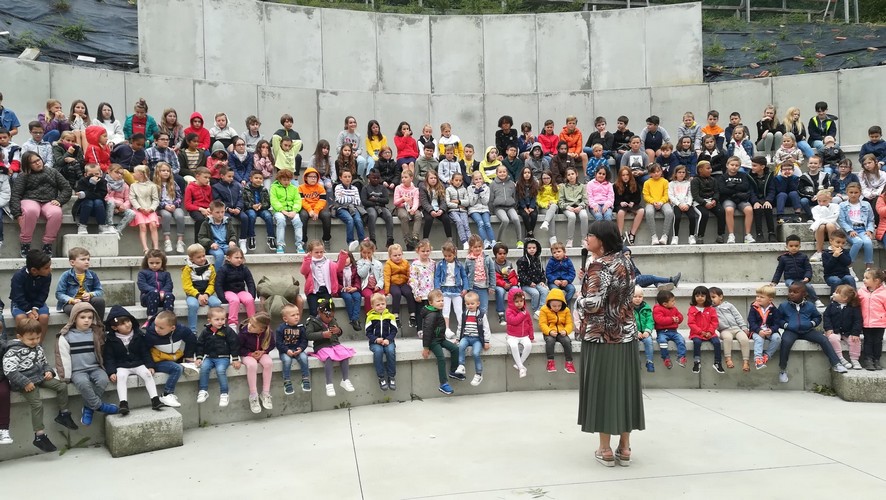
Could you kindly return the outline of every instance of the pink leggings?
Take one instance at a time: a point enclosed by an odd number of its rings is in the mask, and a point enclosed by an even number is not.
[[[854,361],[858,361],[860,357],[862,346],[861,338],[856,335],[843,335],[842,339],[847,341],[849,348],[850,360]],[[842,358],[841,334],[832,334],[827,337],[839,358]]]
[[[257,372],[258,364],[262,365],[262,394],[270,393],[272,370],[272,360],[268,354],[264,354],[258,361],[250,355],[241,357],[242,361],[246,368],[247,376],[247,380],[250,396],[257,395]]]
[[[227,291],[225,293],[225,298],[229,305],[228,318],[228,323],[238,323],[238,316],[241,304],[243,305],[247,313],[247,317],[251,317],[255,315],[255,298],[250,295],[246,290],[238,293]]]
[[[46,219],[45,230],[42,240],[43,244],[51,244],[55,242],[57,235],[62,223],[62,208],[48,202],[42,204],[36,201],[27,199],[21,200],[22,217],[20,223],[20,242],[28,244],[32,242],[33,233],[38,220],[41,216]]]
[[[371,308],[371,296],[376,292],[371,289],[367,287],[361,290],[361,294],[364,300],[364,309],[367,313]]]

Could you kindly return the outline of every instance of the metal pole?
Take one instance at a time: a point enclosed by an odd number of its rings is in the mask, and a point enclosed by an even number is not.
[[[850,22],[850,0],[844,0],[844,22],[847,24],[851,23]]]
[[[748,23],[751,22],[751,8],[750,6],[751,0],[745,0],[746,2],[745,6],[746,8],[746,20]]]
[[[854,6],[855,22],[857,25],[860,21],[859,20],[859,9],[858,4],[859,0],[855,0]]]

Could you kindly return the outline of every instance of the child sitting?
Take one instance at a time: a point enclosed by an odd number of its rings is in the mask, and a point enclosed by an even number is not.
[[[147,327],[145,335],[154,365],[155,372],[166,373],[167,377],[163,392],[159,397],[160,402],[169,407],[180,407],[181,405],[175,393],[176,385],[185,368],[195,371],[195,353],[197,337],[190,328],[177,322],[175,314],[171,311],[163,311],[158,314],[153,322]]]
[[[430,293],[434,288],[435,263],[429,256],[432,249],[429,241],[425,239],[419,242],[417,250],[418,258],[413,261],[410,266],[410,270],[409,285],[412,290],[418,312],[418,327],[417,334],[419,338],[422,338],[423,315],[425,311],[424,306],[428,305],[428,297]],[[477,235],[472,235],[473,239]]]
[[[468,215],[475,223],[477,227],[477,233],[482,240],[483,244],[482,249],[490,249],[495,243],[495,235],[492,229],[490,221],[490,188],[485,184],[481,171],[475,171],[471,176],[471,186],[467,187],[467,197]],[[468,243],[470,249],[470,237]]]
[[[425,306],[426,311],[424,316],[422,329],[424,333],[422,337],[423,347],[422,357],[427,360],[432,351],[437,361],[439,386],[438,390],[443,394],[450,395],[454,392],[451,386],[447,383],[447,373],[445,367],[444,349],[450,351],[450,369],[448,376],[458,380],[464,380],[465,376],[456,372],[458,365],[458,358],[459,348],[445,337],[446,325],[441,310],[443,306],[443,293],[439,290],[432,290],[428,296],[429,304]]]
[[[653,308],[653,319],[664,367],[671,369],[672,365],[668,350],[668,341],[674,342],[677,348],[678,364],[684,368],[686,364],[686,350],[684,337],[676,330],[683,321],[683,316],[676,307],[676,299],[672,292],[665,290],[659,290],[656,299],[657,304]]]
[[[833,189],[834,203],[840,204],[847,199],[847,189],[850,184],[855,183],[860,183],[858,176],[852,172],[852,162],[848,159],[844,159],[839,164],[836,172],[830,175],[827,180],[827,186]],[[859,192],[860,195],[860,187]]]
[[[219,268],[215,282],[216,293],[221,302],[229,304],[228,313],[228,323],[235,332],[239,331],[238,324],[238,317],[241,303],[244,308],[248,318],[255,316],[255,305],[256,289],[252,274],[245,264],[245,257],[240,249],[235,246],[228,249],[223,265]]]
[[[90,252],[80,246],[69,249],[68,256],[71,268],[62,274],[57,285],[56,296],[58,300],[57,310],[62,311],[69,315],[75,304],[82,302],[88,302],[94,307],[99,317],[104,317],[105,305],[104,292],[100,281],[96,273],[90,270]]]
[[[150,229],[153,250],[159,248],[158,228],[159,224],[159,218],[156,212],[159,206],[159,188],[148,177],[147,167],[143,165],[135,166],[133,176],[136,182],[130,185],[130,201],[135,212],[134,225],[138,225],[140,238],[144,252],[148,252],[147,239],[147,231]]]
[[[863,313],[863,323],[862,366],[867,370],[882,370],[881,359],[883,333],[886,326],[886,287],[884,283],[886,279],[886,272],[880,269],[872,268],[865,271],[864,276],[864,285],[859,291],[859,296]]]
[[[653,338],[654,322],[651,308],[644,300],[644,295],[643,288],[636,284],[632,300],[634,317],[637,327],[638,334],[637,337],[643,343],[646,360],[646,371],[652,374],[655,370],[653,359],[654,352],[653,347]]]
[[[457,172],[452,175],[450,183],[445,192],[446,196],[447,213],[451,221],[457,230],[460,242],[461,242],[464,250],[468,250],[468,240],[471,234],[470,227],[468,221],[469,217],[467,211],[469,206],[468,191],[464,185],[464,178],[461,173]]]
[[[317,315],[309,317],[305,325],[305,331],[307,338],[313,342],[313,356],[319,359],[324,364],[325,386],[327,397],[335,397],[335,390],[332,383],[333,369],[333,362],[338,361],[340,365],[342,377],[340,385],[346,392],[353,392],[355,388],[349,379],[349,360],[354,356],[355,352],[352,348],[344,346],[340,342],[342,331],[338,326],[334,316],[334,306],[331,299],[320,299],[317,303]]]
[[[748,331],[754,346],[755,369],[759,370],[766,367],[768,360],[778,351],[782,338],[779,332],[782,322],[779,310],[771,303],[777,293],[772,285],[764,285],[756,289],[755,302],[751,305],[748,315]],[[763,349],[765,340],[769,340],[769,345],[764,353]]]
[[[829,233],[830,250],[822,253],[821,259],[823,264],[824,277],[825,281],[831,288],[832,295],[839,285],[845,284],[856,289],[856,279],[850,268],[851,264],[851,258],[848,252],[844,252],[844,246],[846,242],[846,233],[838,228]]]
[[[235,370],[240,370],[241,362],[239,355],[240,346],[237,333],[226,324],[225,310],[220,307],[211,307],[207,315],[208,323],[197,338],[196,351],[196,367],[200,369],[200,377],[198,385],[197,403],[203,403],[209,398],[208,389],[210,373],[214,370],[218,379],[220,390],[219,407],[227,407],[229,403],[227,368],[232,365]]]
[[[618,174],[614,184],[614,206],[617,212],[616,216],[619,232],[625,234],[625,243],[632,245],[635,243],[635,236],[639,229],[645,215],[645,211],[641,204],[642,192],[642,188],[637,185],[637,181],[632,174],[629,167],[623,166],[618,170]],[[633,219],[630,231],[626,232],[624,230],[625,219],[627,214],[633,214]],[[694,244],[694,232],[692,232],[690,238],[690,244]]]
[[[325,250],[322,242],[318,240],[311,240],[307,246],[308,257],[303,259],[300,271],[305,278],[305,291],[311,317],[317,315],[317,304],[320,299],[329,299],[339,291],[339,283],[336,273],[336,269],[331,262],[325,255]]]
[[[308,341],[305,331],[305,326],[301,321],[301,311],[299,307],[293,304],[285,304],[281,310],[282,321],[275,331],[275,341],[282,367],[284,394],[291,395],[295,393],[291,380],[291,367],[294,359],[298,362],[301,372],[301,388],[303,392],[311,392],[310,373],[306,350],[308,345]]]
[[[824,306],[818,298],[811,283],[812,273],[811,265],[808,258],[805,254],[800,252],[800,248],[801,242],[799,236],[793,234],[786,237],[786,252],[778,257],[778,264],[771,282],[771,286],[776,286],[784,274],[785,284],[789,286],[796,281],[801,282],[805,287],[809,296],[814,300],[817,308],[823,310]]]
[[[247,383],[249,391],[249,404],[252,414],[259,414],[262,408],[269,410],[273,409],[272,398],[270,393],[272,374],[272,362],[269,352],[274,349],[275,336],[270,331],[271,318],[266,312],[250,315],[239,327],[240,356],[247,370]],[[262,369],[262,381],[261,404],[259,404],[259,395],[257,391],[257,375],[259,364]]]
[[[509,250],[507,245],[503,243],[497,243],[493,249],[494,260],[493,261],[495,273],[495,284],[496,306],[500,325],[505,326],[505,311],[506,297],[512,288],[519,288],[517,274],[514,267],[507,259]]]
[[[166,269],[167,257],[162,251],[156,249],[148,251],[143,259],[141,269],[138,274],[137,283],[140,294],[140,304],[146,308],[148,319],[143,326],[147,326],[161,308],[165,310],[174,310],[174,304],[173,285],[170,274]]]
[[[418,239],[418,229],[422,222],[422,214],[419,210],[419,190],[413,183],[413,172],[405,169],[401,175],[400,184],[395,187],[393,195],[393,203],[396,208],[397,215],[400,222],[404,240],[408,251],[415,250]]]
[[[796,340],[805,340],[819,345],[828,359],[833,371],[839,373],[846,373],[847,369],[840,362],[830,343],[817,327],[822,321],[821,313],[810,303],[806,301],[806,288],[800,283],[793,283],[788,290],[788,301],[782,303],[778,308],[782,322],[783,333],[780,349],[779,369],[780,367],[779,380],[782,384],[790,381],[786,371],[791,349]]]
[[[854,261],[859,252],[864,249],[865,268],[871,268],[873,264],[873,249],[872,240],[875,234],[875,230],[873,210],[868,202],[860,199],[861,191],[858,183],[852,183],[846,187],[847,200],[840,204],[840,214],[838,218],[839,227],[848,235],[851,246],[849,253],[850,259]]]
[[[570,341],[569,336],[574,330],[572,315],[567,305],[563,291],[559,289],[553,289],[547,296],[545,304],[541,308],[539,316],[539,327],[544,337],[547,362],[546,369],[548,373],[556,372],[556,364],[554,360],[554,349],[556,344],[560,343],[564,351],[565,363],[565,371],[570,374],[576,373],[573,362],[571,339]]]
[[[248,218],[244,210],[244,203],[241,186],[234,178],[234,173],[233,169],[224,166],[219,168],[219,181],[212,186],[213,196],[214,200],[222,202],[225,207],[225,215],[233,221],[239,221],[240,233],[239,246],[245,252],[247,248],[247,237],[249,222]]]
[[[328,205],[327,198],[327,190],[320,181],[319,172],[315,169],[309,166],[306,170],[303,176],[303,183],[298,186],[298,190],[302,200],[302,208],[299,214],[302,224],[302,241],[306,241],[308,222],[320,220],[322,228],[322,244],[328,248],[330,243],[331,235],[331,216]]]
[[[709,290],[713,307],[716,309],[718,322],[718,333],[722,337],[725,355],[726,368],[731,369],[735,367],[732,358],[733,340],[739,341],[743,362],[742,371],[746,373],[750,371],[749,359],[750,347],[750,340],[748,334],[748,325],[735,306],[729,302],[724,300],[724,295],[722,289],[713,286]]]
[[[402,247],[398,244],[393,244],[388,247],[388,258],[384,265],[384,274],[383,279],[386,296],[391,295],[391,312],[396,317],[398,331],[400,327],[401,297],[406,299],[409,316],[409,325],[413,328],[417,328],[416,304],[412,288],[409,283],[410,273],[410,263],[404,259]]]
[[[387,308],[387,300],[385,295],[381,293],[374,293],[370,299],[372,308],[366,315],[365,333],[369,341],[369,347],[371,351],[380,389],[384,391],[389,389],[396,390],[396,349],[395,340],[398,330],[396,323],[396,318]]]
[[[718,323],[717,311],[713,308],[709,290],[703,286],[698,286],[693,291],[691,305],[688,311],[688,325],[690,329],[690,339],[693,343],[694,351],[694,361],[692,373],[700,373],[701,349],[702,342],[707,341],[713,343],[715,360],[712,368],[719,373],[725,373],[721,363],[721,349],[720,340],[717,333]]]
[[[459,330],[459,313],[463,310],[462,303],[462,298],[468,289],[466,272],[464,266],[456,260],[456,248],[452,242],[448,241],[441,247],[444,259],[435,266],[434,277],[434,288],[442,291],[444,301],[442,312],[447,330],[447,338],[454,338],[455,334],[450,329],[450,313],[455,312],[457,319],[455,331]]]
[[[77,144],[73,131],[63,131],[58,142],[52,145],[53,166],[67,179],[73,188],[83,175],[83,169],[85,161],[84,157],[83,148]]]
[[[368,181],[360,190],[361,203],[365,208],[367,219],[365,226],[368,230],[369,237],[371,241],[376,242],[376,225],[378,217],[384,220],[386,232],[386,243],[385,247],[390,247],[394,242],[392,213],[388,207],[391,191],[381,183],[381,177],[377,168],[374,168],[368,172]]]
[[[130,196],[129,195],[130,189],[123,177],[123,170],[121,166],[117,164],[112,164],[109,169],[105,177],[107,188],[107,194],[105,199],[107,220],[105,225],[115,230],[119,236],[135,217],[135,213],[131,208]],[[114,215],[120,215],[122,220],[115,226],[113,222]]]
[[[525,362],[530,354],[534,337],[534,331],[531,313],[525,308],[525,297],[522,291],[517,286],[508,291],[507,328],[507,343],[515,362],[514,367],[518,370],[520,378],[526,377],[527,372]],[[522,345],[522,354],[519,352]]]
[[[49,311],[46,301],[48,297],[51,281],[51,257],[40,250],[33,249],[27,252],[25,259],[25,266],[17,271],[12,277],[10,297],[13,317],[17,323],[27,318],[37,320],[42,328],[41,344],[45,336],[49,320]]]
[[[670,244],[679,244],[679,229],[681,218],[685,216],[689,221],[689,234],[687,242],[691,245],[696,245],[695,236],[697,231],[698,219],[698,213],[695,209],[691,193],[691,183],[688,178],[687,167],[683,165],[678,165],[673,171],[672,178],[668,183],[668,200],[674,214],[673,233],[673,238]],[[628,234],[629,241],[633,239],[632,234]]]
[[[756,156],[752,158],[751,169],[749,176],[752,181],[756,200],[752,205],[753,211],[753,217],[756,233],[756,241],[764,242],[763,224],[765,220],[768,230],[768,241],[773,242],[777,241],[775,233],[775,219],[773,209],[775,201],[775,180],[768,167],[766,158],[762,156]]]
[[[106,324],[107,335],[103,349],[104,366],[110,381],[115,383],[119,400],[119,413],[124,416],[129,414],[127,379],[129,375],[136,375],[141,379],[151,399],[152,410],[160,410],[162,406],[153,377],[155,366],[151,356],[149,344],[137,325],[134,317],[122,306],[114,305],[109,313]],[[93,322],[89,316],[82,313],[74,320],[74,330],[81,332],[87,331]],[[98,326],[102,323],[97,321]]]
[[[303,221],[300,215],[302,208],[302,199],[299,187],[292,184],[293,174],[287,170],[280,170],[277,174],[276,178],[269,191],[269,204],[273,211],[273,216],[275,231],[276,254],[284,254],[286,226],[290,224],[293,228],[295,248],[296,253],[304,254],[303,241],[304,232]]]
[[[108,233],[105,200],[107,196],[107,184],[104,180],[100,167],[95,164],[88,164],[84,170],[84,175],[77,181],[74,191],[77,198],[72,209],[72,215],[77,214],[78,218],[78,234],[88,234],[87,225],[91,216],[99,226],[99,233]]]
[[[832,300],[823,314],[823,324],[824,332],[841,363],[844,367],[859,370],[863,369],[859,359],[861,354],[862,346],[861,338],[863,321],[859,296],[854,287],[847,285],[839,285],[832,296]],[[848,343],[851,362],[847,361],[842,355],[841,339]]]
[[[352,328],[355,332],[362,330],[359,320],[362,300],[361,289],[361,280],[357,270],[357,265],[352,253],[345,250],[340,250],[335,266],[335,270],[340,287],[339,290],[339,295],[344,301],[349,323]]]
[[[595,177],[587,183],[588,207],[595,220],[612,220],[612,210],[614,203],[614,194],[613,185],[608,181],[609,174],[607,168],[603,167],[595,172]]]
[[[212,201],[212,189],[210,185],[210,171],[205,167],[199,167],[194,171],[195,181],[187,185],[184,194],[184,207],[194,222],[195,240],[199,241],[204,221],[209,218],[211,214],[210,205]],[[221,207],[222,216],[224,204],[222,202]]]
[[[817,204],[812,210],[812,223],[809,228],[814,231],[816,243],[816,251],[809,260],[812,262],[820,261],[823,257],[822,251],[824,244],[824,238],[826,234],[829,235],[838,229],[838,221],[840,209],[838,204],[832,203],[831,189],[822,189],[816,194]]]
[[[381,292],[384,288],[383,264],[373,255],[377,247],[369,240],[365,240],[360,245],[360,258],[356,261],[357,269],[357,273],[361,280],[361,294],[364,299],[364,308],[367,313],[371,308],[370,298],[372,294]]]
[[[196,335],[197,331],[197,316],[199,307],[203,306],[216,307],[221,306],[221,302],[215,293],[216,269],[206,258],[206,253],[203,246],[195,243],[188,247],[188,257],[182,269],[182,282],[188,308],[188,324],[192,332]]]
[[[575,268],[572,262],[566,255],[565,246],[559,242],[551,245],[551,258],[548,260],[545,271],[548,283],[548,288],[552,291],[556,288],[563,290],[566,296],[566,302],[570,303],[575,293],[575,286],[572,284],[576,277]]]
[[[801,221],[805,210],[809,210],[808,201],[800,198],[798,190],[799,188],[799,177],[794,175],[795,168],[799,172],[799,165],[789,162],[781,164],[779,175],[775,176],[773,180],[776,199],[776,215],[780,223],[791,221]],[[793,218],[786,214],[784,209],[788,201],[794,210]]]
[[[270,193],[264,186],[264,178],[261,171],[253,170],[249,175],[249,182],[243,189],[243,198],[245,211],[247,218],[247,248],[251,251],[256,249],[255,238],[256,234],[255,227],[256,220],[260,218],[264,221],[267,237],[267,245],[269,250],[274,251],[277,247],[275,221],[271,210]],[[301,232],[296,232],[295,238],[300,239],[302,235]]]
[[[480,310],[480,304],[479,297],[476,292],[471,291],[464,295],[465,307],[460,322],[458,353],[458,366],[454,373],[464,376],[466,371],[465,367],[466,353],[467,348],[471,346],[475,369],[475,374],[471,382],[471,386],[479,386],[483,379],[483,365],[481,357],[482,352],[490,349],[489,326],[485,316]]]
[[[197,240],[214,259],[214,263],[219,267],[224,261],[225,255],[229,249],[237,247],[237,234],[234,228],[233,221],[225,215],[226,208],[223,202],[219,200],[214,200],[209,204],[210,216],[202,221],[198,235]]]
[[[651,164],[648,170],[650,178],[643,184],[643,196],[645,203],[645,218],[652,234],[651,245],[667,245],[670,241],[672,245],[679,241],[678,238],[670,238],[674,223],[674,215],[673,206],[669,203],[668,190],[669,182],[662,177],[662,168],[657,164]],[[660,240],[656,228],[655,215],[657,211],[661,212],[664,218]]]
[[[335,196],[335,209],[334,214],[346,225],[346,236],[349,246],[349,250],[353,252],[357,249],[360,242],[364,241],[365,235],[363,223],[363,217],[365,210],[361,203],[360,196],[360,191],[357,185],[352,183],[352,173],[348,171],[342,171],[339,176],[340,183],[336,185],[334,190]]]
[[[530,295],[530,304],[531,310],[535,311],[534,315],[537,319],[540,314],[540,307],[543,306],[549,291],[545,274],[545,269],[541,262],[540,257],[542,249],[541,245],[536,239],[527,238],[524,248],[524,255],[516,261],[518,282],[525,294]]]

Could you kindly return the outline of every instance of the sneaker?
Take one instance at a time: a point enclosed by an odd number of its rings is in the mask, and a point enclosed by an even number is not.
[[[299,254],[304,254],[306,253],[304,247],[304,245],[300,242],[299,241],[296,245],[296,252]]]
[[[674,286],[675,287],[677,287],[682,276],[682,273],[678,273],[670,278],[671,282]]]
[[[359,247],[359,242],[356,240],[352,240],[348,245],[348,250],[351,252],[355,252],[357,251]]]
[[[767,364],[770,358],[768,354],[766,353],[764,353],[762,357],[764,366]]]
[[[159,397],[160,402],[169,407],[175,408],[182,406],[175,394],[166,394]]]
[[[755,357],[755,367],[758,371],[759,370],[766,367],[766,365],[764,362],[762,357]]]
[[[546,371],[549,373],[555,373],[557,370],[555,360],[551,359],[549,359],[548,361],[547,359],[547,364]]]
[[[524,366],[523,368],[519,368],[519,377],[522,378],[526,377],[527,373],[527,370]]]
[[[35,438],[32,444],[39,449],[44,452],[53,452],[57,451],[56,446],[52,443],[47,435],[43,434],[39,435],[35,435]]]
[[[273,410],[272,396],[268,393],[262,393],[260,396],[260,400],[262,407],[266,410]]]
[[[172,253],[173,249],[172,243],[170,239],[166,239],[164,242],[164,251],[168,254]]]
[[[103,234],[112,234],[116,233],[116,231],[112,225],[104,225],[99,227],[100,233]]]
[[[467,251],[468,249],[469,251],[469,244],[466,240],[463,244],[463,250]],[[388,246],[390,246],[389,244]]]
[[[331,244],[330,240],[323,240],[324,250],[327,252],[331,250]]]
[[[55,417],[54,421],[59,424],[67,428],[72,430],[76,430],[79,428],[73,420],[70,411],[62,411]]]
[[[284,246],[282,245],[278,245],[276,248],[276,254],[284,254]]]
[[[518,241],[516,246],[518,247],[516,248],[523,248],[524,246],[524,244],[522,240],[520,241]]]
[[[533,315],[535,319],[539,319],[540,317],[540,308],[538,311],[537,309]]]
[[[810,262],[818,262],[822,260],[822,253],[820,252],[816,252],[809,258]]]
[[[78,224],[78,229],[77,234],[80,235],[85,235],[89,234],[87,226],[83,224]]]
[[[848,372],[847,368],[842,364],[838,363],[834,365],[833,364],[832,369],[833,371],[839,373],[846,373]]]
[[[24,259],[29,251],[30,251],[31,247],[30,243],[22,243],[20,246],[20,256]]]
[[[269,252],[270,251],[275,251],[277,246],[275,237],[267,237],[267,240],[266,240]]]
[[[391,391],[395,391],[396,389],[396,381],[394,377],[389,377],[388,380],[388,386]]]
[[[664,235],[662,235],[659,241],[660,244],[663,245],[667,245],[668,243],[668,238],[666,234]]]
[[[311,388],[311,383],[309,379],[302,379],[301,386],[303,392],[311,392],[312,386]]]
[[[462,374],[460,374],[456,372],[449,372],[448,375],[449,378],[458,380],[462,381],[466,380],[466,376]]]
[[[628,241],[629,245],[634,245],[636,236],[634,233],[628,233]]]
[[[659,244],[659,240],[657,235],[655,234],[654,233],[651,237],[651,245],[657,245]]]
[[[704,239],[703,237],[699,237],[696,239],[696,243],[699,245],[705,244],[704,243]]]
[[[668,369],[670,369],[672,368],[673,364],[670,358],[664,358],[663,361],[664,366]]]
[[[744,238],[744,243],[748,244],[755,243],[756,241],[756,239],[750,234],[746,234]]]
[[[565,364],[565,371],[569,374],[575,374],[575,370],[574,365],[572,361],[566,361]]]
[[[860,281],[857,276],[853,268],[849,267],[849,272],[853,279],[857,282],[859,282]]]
[[[848,369],[852,369],[854,367],[853,366],[851,362],[845,359],[841,359],[840,363],[845,367]]]
[[[770,232],[768,235],[768,242],[773,243],[777,242],[778,240],[776,235],[774,232]]]
[[[721,362],[715,362],[712,366],[715,371],[720,374],[724,374],[726,370],[724,370]]]
[[[825,311],[826,307],[821,301],[822,300],[818,299],[815,302],[816,309],[820,312],[818,313],[822,313]]]
[[[729,234],[726,241],[727,244],[734,244],[736,241],[734,233],[729,233]]]
[[[245,239],[239,239],[239,242],[238,247],[244,255],[246,255],[248,251],[247,244],[247,240]]]
[[[456,337],[456,333],[451,330],[447,328],[444,334],[446,339],[450,340],[454,340]]]
[[[237,323],[231,323],[227,326],[234,332],[239,334],[240,329]]]
[[[782,383],[788,383],[789,379],[788,374],[784,371],[780,371],[779,376],[779,382]]]
[[[880,360],[873,360],[873,363],[875,370],[880,371],[878,370],[883,370],[883,368]]]
[[[361,326],[358,320],[354,320],[349,322],[350,325],[354,331],[359,331],[361,330]]]
[[[292,383],[291,380],[284,380],[283,384],[284,390],[284,394],[287,395],[291,395],[295,393],[294,388]]]
[[[549,239],[549,243],[552,245],[556,243],[558,241],[556,236],[551,236]]]
[[[566,249],[567,248],[571,248],[573,244],[573,240],[572,239],[568,239],[565,244]]]
[[[854,370],[860,370],[862,369],[862,365],[860,364],[858,360],[852,360],[851,363],[851,368]]]
[[[679,237],[676,235],[674,235],[670,243],[672,245],[679,245]]]
[[[254,395],[255,396],[249,396],[249,405],[250,409],[253,414],[259,414],[261,411],[261,407],[259,403],[258,396]]]
[[[345,391],[350,392],[354,392],[355,390],[354,386],[352,384],[349,379],[343,379],[339,384]]]
[[[51,244],[44,244],[42,248],[42,252],[47,256],[51,258],[53,257],[53,245]]]
[[[415,314],[411,314],[409,317],[409,326],[412,328],[417,328],[417,320]]]
[[[685,367],[687,363],[687,360],[685,356],[683,356],[678,359],[678,363],[680,367]]]
[[[80,421],[82,425],[87,426],[91,425],[92,421],[93,421],[94,411],[93,409],[84,406],[82,410],[81,417]]]
[[[4,445],[13,444],[13,440],[8,429],[0,429],[0,445]]]
[[[223,394],[220,394],[219,403],[219,407],[227,407],[229,403],[229,394],[225,393],[221,393]]]
[[[717,244],[721,244],[725,242],[725,238],[724,235],[718,235],[715,241]]]
[[[456,369],[454,372],[454,373],[458,374],[463,375],[466,373],[466,369],[464,365],[460,364]]]
[[[869,358],[865,358],[865,359],[861,361],[861,366],[866,370],[871,371],[875,371],[876,369],[874,365],[872,360]]]
[[[692,373],[698,374],[699,372],[700,374],[700,361],[697,360],[693,362]]]
[[[198,392],[197,399],[197,403],[203,403],[207,401],[208,399],[208,392],[205,390],[201,390]]]
[[[186,250],[185,244],[183,240],[179,239],[176,244],[176,252],[180,254],[185,254]]]
[[[379,386],[382,391],[387,391],[388,389],[388,382],[386,378],[384,377],[379,377],[378,380]]]
[[[654,363],[651,361],[646,361],[646,366],[647,372],[652,373],[656,372],[655,371]]]
[[[475,375],[470,383],[473,386],[478,386],[482,383],[483,379],[483,378],[482,374],[477,373],[479,374],[475,374]]]
[[[450,395],[454,392],[452,388],[448,383],[443,383],[445,384],[440,385],[438,389],[440,392],[446,395]]]
[[[506,321],[504,313],[498,313],[499,323],[499,324],[503,326],[506,325]]]
[[[253,251],[257,248],[256,247],[255,236],[247,238],[247,246],[248,250]]]
[[[549,227],[549,223],[546,221],[545,221],[541,224],[540,229],[543,230],[547,231]]]

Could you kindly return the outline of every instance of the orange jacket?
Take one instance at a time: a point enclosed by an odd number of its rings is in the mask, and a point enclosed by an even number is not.
[[[559,135],[559,139],[567,143],[569,153],[578,154],[582,153],[583,149],[583,139],[582,132],[576,127],[574,131],[570,134],[567,130],[567,126],[564,126]]]
[[[325,188],[319,181],[319,173],[315,168],[309,167],[304,172],[302,182],[298,187],[298,191],[302,199],[302,209],[315,212],[319,212],[327,206],[327,194]],[[318,182],[313,185],[309,185],[305,179],[309,172],[318,175]]]
[[[390,287],[392,284],[397,285],[402,285],[408,282],[410,274],[410,266],[409,261],[404,258],[398,265],[391,260],[389,258],[385,263],[383,271],[383,277],[385,292],[386,295],[390,293]]]

